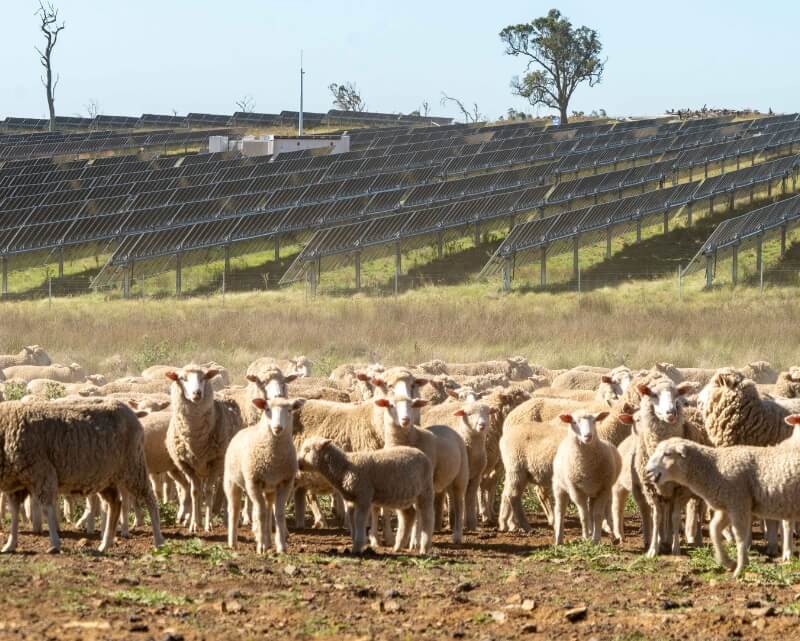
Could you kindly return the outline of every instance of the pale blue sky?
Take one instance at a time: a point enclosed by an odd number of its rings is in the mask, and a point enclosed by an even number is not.
[[[331,107],[327,84],[353,80],[363,92],[369,111],[410,112],[427,98],[436,114],[458,115],[453,109],[439,106],[442,89],[469,102],[477,101],[483,113],[495,118],[510,106],[530,112],[528,104],[510,94],[509,79],[523,70],[523,61],[505,55],[497,34],[507,24],[528,21],[557,6],[573,23],[598,29],[608,60],[604,82],[596,88],[583,87],[576,92],[572,107],[587,111],[603,107],[612,115],[657,114],[670,107],[709,105],[795,111],[800,108],[795,66],[800,2],[780,1],[671,0],[667,2],[551,0],[547,2],[507,0],[499,2],[416,0],[389,2],[345,0],[193,0],[55,0],[67,25],[55,53],[55,67],[62,77],[56,100],[59,115],[79,115],[92,97],[98,101],[102,113],[121,115],[180,112],[233,113],[236,100],[245,94],[253,95],[259,113],[297,108],[299,49],[305,49],[307,111],[325,111]],[[34,0],[0,0],[0,115],[44,117],[46,105],[35,46],[40,43]]]

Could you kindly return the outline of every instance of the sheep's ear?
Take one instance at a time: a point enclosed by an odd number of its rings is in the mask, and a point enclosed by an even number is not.
[[[599,423],[603,421],[609,414],[608,410],[600,413],[595,416],[595,421]]]
[[[293,401],[292,406],[292,411],[296,411],[300,409],[304,406],[306,402],[306,398],[298,398]]]
[[[332,440],[328,438],[322,438],[320,439],[314,443],[314,447],[317,451],[321,450],[332,442]]]
[[[245,376],[248,381],[259,384],[261,382],[258,377],[254,374],[249,374]]]
[[[219,374],[219,370],[217,369],[209,369],[206,371],[205,378],[207,380],[209,380],[213,378]]]
[[[420,387],[422,387],[428,384],[428,379],[422,378],[419,378],[415,379],[415,384]]]
[[[167,378],[173,381],[177,381],[179,376],[178,376],[177,372],[173,371],[168,371],[164,373],[166,377]]]
[[[679,385],[676,389],[678,396],[684,396],[689,393],[695,390],[695,385],[691,382],[686,382]]]
[[[377,387],[384,387],[386,383],[382,379],[375,377],[374,376],[371,380],[372,384]]]
[[[652,392],[648,386],[640,383],[636,387],[637,391],[642,398],[646,396],[652,396]]]
[[[389,399],[383,398],[379,398],[381,399],[376,399],[374,402],[376,406],[384,408],[388,408],[391,407],[391,403]]]
[[[786,424],[794,426],[800,424],[800,414],[793,414],[788,416],[784,418],[784,420]]]
[[[623,413],[632,415],[636,410],[636,409],[631,403],[627,402],[626,401],[623,405],[622,409]]]
[[[412,405],[413,408],[420,408],[425,406],[430,402],[427,400],[418,398],[413,400]]]
[[[688,450],[688,449],[685,443],[679,443],[675,445],[675,450],[677,454],[683,458],[686,458]]]
[[[293,374],[286,376],[284,379],[285,383],[289,383],[292,382],[298,378],[298,374]]]
[[[463,409],[459,409],[453,413],[454,416],[463,417],[467,414],[465,412]]]
[[[570,424],[573,422],[572,416],[569,414],[563,414],[559,416],[560,420],[565,423]]]
[[[607,375],[603,375],[602,377],[601,375],[601,382],[607,384],[613,384],[613,381],[611,377]]]
[[[263,411],[266,411],[267,405],[267,400],[262,398],[253,398],[252,401],[253,405]]]
[[[455,399],[459,399],[459,394],[454,390],[450,388],[446,388],[446,393],[451,397]]]
[[[634,418],[632,414],[626,413],[624,413],[619,415],[619,420],[624,423],[626,424],[633,425],[634,423]]]
[[[132,409],[138,409],[138,402],[135,400],[130,400],[129,399],[128,404]]]
[[[365,382],[369,381],[369,376],[362,372],[360,372],[356,374],[357,381],[358,380]]]
[[[135,414],[137,418],[142,418],[148,415],[149,413],[148,411],[140,410],[138,411],[136,411]]]

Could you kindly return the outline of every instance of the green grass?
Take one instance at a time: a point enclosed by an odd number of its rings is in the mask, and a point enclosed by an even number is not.
[[[175,595],[162,590],[157,590],[141,586],[137,586],[130,589],[118,591],[111,594],[112,598],[118,601],[146,606],[177,606],[189,603],[187,598],[179,595]]]
[[[211,565],[216,566],[226,563],[233,559],[233,553],[225,547],[219,544],[212,544],[206,543],[197,537],[192,539],[177,541],[173,540],[169,540],[160,548],[153,550],[152,555],[157,558],[169,559],[175,556],[186,556],[200,558],[207,560]]]

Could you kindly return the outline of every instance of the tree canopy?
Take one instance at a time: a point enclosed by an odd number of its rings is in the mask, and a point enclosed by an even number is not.
[[[574,28],[568,19],[556,9],[551,9],[547,15],[526,23],[508,26],[499,33],[500,37],[506,46],[506,54],[514,56],[523,56],[528,58],[525,75],[513,78],[511,84],[514,93],[527,99],[532,106],[542,105],[559,110],[562,124],[568,123],[568,106],[577,85],[585,81],[592,87],[601,81],[605,63],[600,57],[602,46],[596,31],[585,26]]]
[[[346,82],[342,84],[332,83],[328,87],[333,99],[334,106],[341,110],[345,111],[362,112],[366,110],[366,105],[359,91],[354,83],[350,82]]]

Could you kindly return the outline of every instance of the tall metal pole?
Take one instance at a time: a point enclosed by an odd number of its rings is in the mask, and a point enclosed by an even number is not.
[[[300,107],[299,111],[298,132],[299,136],[302,136],[304,134],[303,121],[303,79],[304,74],[303,65],[303,52],[301,48],[300,57]]]

